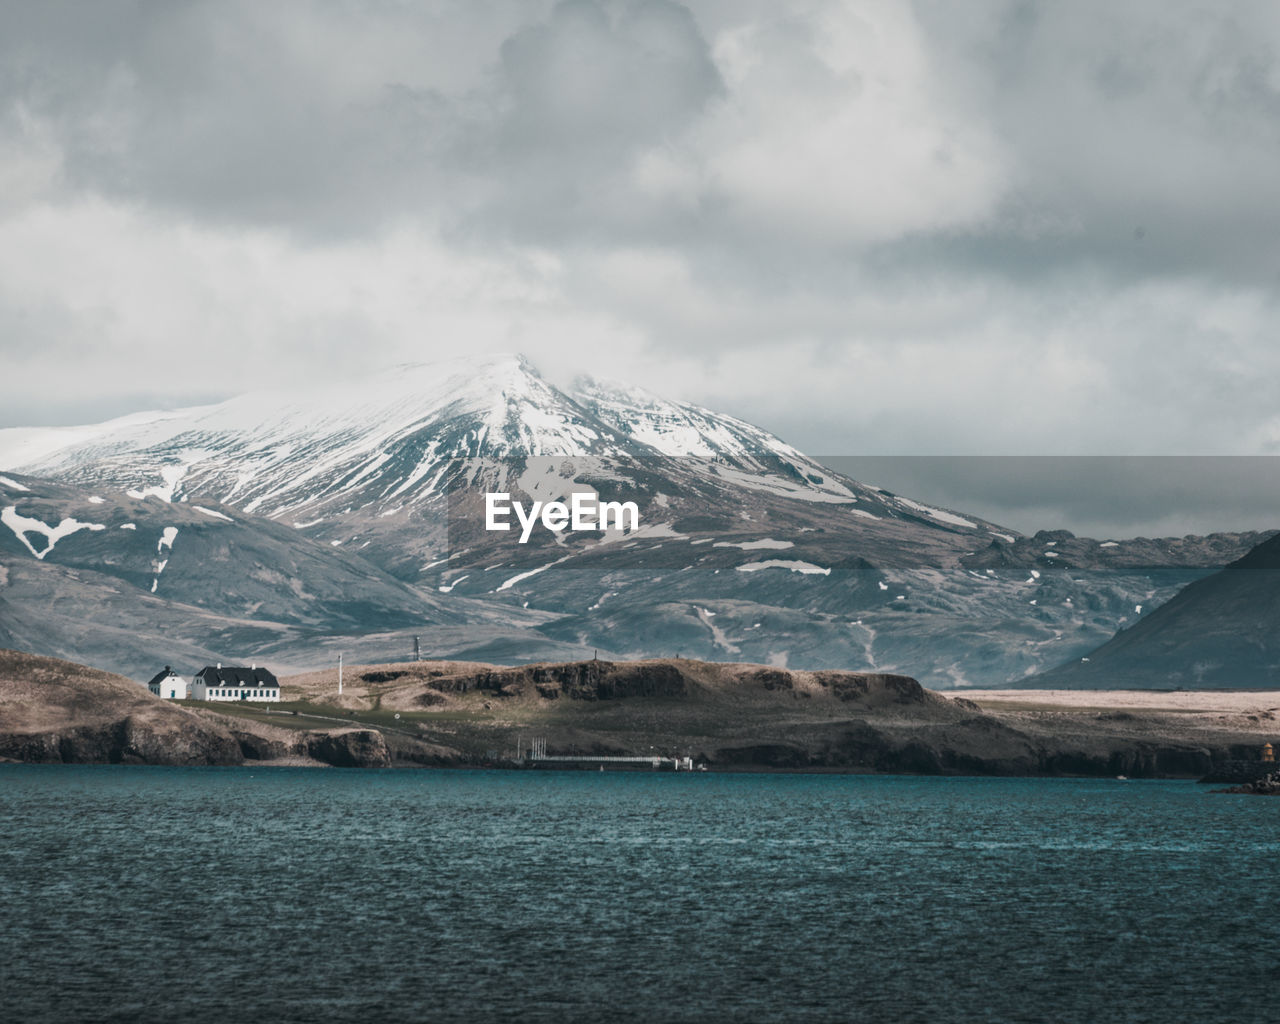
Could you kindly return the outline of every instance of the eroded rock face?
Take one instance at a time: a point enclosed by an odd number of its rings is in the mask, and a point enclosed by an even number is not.
[[[190,765],[237,765],[244,761],[240,745],[230,733],[217,727],[183,721],[178,728],[169,727],[171,723],[156,724],[138,716],[129,716],[118,721],[32,734],[0,734],[0,756],[31,763]]]
[[[919,682],[909,676],[881,673],[815,672],[812,677],[823,687],[830,690],[835,697],[842,701],[869,701],[877,699],[898,704],[922,704],[926,702],[926,692]]]
[[[180,729],[157,725],[140,716],[130,716],[118,727],[115,751],[120,763],[159,764],[177,765],[188,764],[238,764],[243,760],[239,745],[228,731],[202,722],[201,727],[193,728],[186,724]]]
[[[547,665],[538,665],[488,671],[438,680],[433,685],[436,690],[447,692],[465,692],[473,689],[496,693],[499,697],[519,697],[530,693],[549,700],[565,697],[574,700],[607,700],[637,697],[662,697],[683,696],[688,690],[687,680],[676,666],[665,663],[617,663],[605,661],[589,661]]]
[[[767,690],[794,690],[794,682],[790,673],[776,669],[761,669],[751,674],[750,682],[762,686]]]
[[[306,755],[336,767],[371,767],[375,768],[390,767],[392,759],[383,735],[375,729],[354,729],[340,732],[308,734],[305,741]]]
[[[259,735],[249,731],[238,729],[231,729],[232,734],[238,742],[242,755],[246,759],[268,761],[287,757],[300,752],[298,743],[288,743],[282,740]]]
[[[926,723],[910,728],[859,721],[844,722],[794,735],[789,742],[726,745],[713,751],[708,759],[717,767],[758,767],[784,769],[844,770],[933,775],[1072,775],[1098,777],[1128,776],[1133,778],[1196,777],[1213,761],[1214,752],[1202,746],[1127,742],[1122,746],[1101,743],[1092,747],[1046,744],[985,714],[948,722]]]

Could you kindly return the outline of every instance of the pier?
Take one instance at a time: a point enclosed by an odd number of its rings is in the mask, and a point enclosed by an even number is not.
[[[572,767],[599,766],[603,768],[608,765],[646,767],[655,770],[696,771],[692,757],[668,756],[664,755],[630,756],[548,755],[544,738],[536,738],[531,741],[527,755],[521,747],[517,749],[517,761],[522,764]]]
[[[692,758],[687,757],[647,756],[634,757],[626,756],[529,756],[524,762],[532,764],[563,765],[567,766],[586,765],[622,765],[647,766],[655,770],[667,769],[677,771],[683,770],[690,771],[694,770]]]

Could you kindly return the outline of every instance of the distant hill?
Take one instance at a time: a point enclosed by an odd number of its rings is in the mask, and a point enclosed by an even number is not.
[[[1052,688],[1259,688],[1280,686],[1280,534],[1260,544],[1222,570],[1190,584],[1156,610],[1091,653],[1026,681],[1028,686]]]
[[[395,759],[416,763],[435,763],[455,756],[457,752],[401,736],[393,754],[380,731],[345,724],[329,725],[322,720],[294,721],[289,728],[222,714],[219,707],[185,707],[152,695],[146,687],[121,676],[59,659],[0,649],[0,759],[30,763],[126,764],[182,766],[241,765],[248,759],[291,764],[386,767]]]
[[[348,666],[340,696],[335,669],[283,679],[286,688],[326,714],[413,730],[426,742],[451,747],[474,760],[502,762],[541,737],[549,755],[590,756],[681,754],[719,769],[792,769],[950,774],[1201,776],[1218,760],[1252,755],[1275,724],[1271,711],[1255,715],[1161,709],[1043,708],[1025,703],[987,707],[922,688],[914,679],[892,674],[786,670],[758,664],[706,662],[688,659],[552,662],[509,667],[446,661]]]
[[[144,686],[123,677],[59,659],[0,649],[0,757],[27,762],[118,763],[185,765],[236,764],[243,760],[239,744],[228,731],[194,713],[152,695]]]
[[[1034,708],[990,708],[925,690],[913,679],[892,674],[790,671],[762,665],[709,663],[684,659],[552,662],[506,667],[469,662],[430,662],[347,666],[343,693],[338,695],[336,669],[281,680],[288,703],[271,711],[251,704],[180,705],[154,697],[139,683],[73,663],[0,649],[0,759],[40,763],[106,763],[172,765],[304,764],[352,767],[505,764],[539,737],[550,755],[613,757],[688,756],[717,770],[767,769],[948,774],[1198,776],[1223,759],[1249,755],[1268,734],[1274,714],[1197,714],[1161,710],[1118,712],[1089,708],[1046,715]]]

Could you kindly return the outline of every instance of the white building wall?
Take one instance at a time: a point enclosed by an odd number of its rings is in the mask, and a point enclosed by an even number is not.
[[[165,699],[187,699],[190,687],[186,679],[175,674],[171,674],[153,685],[149,684],[150,691],[155,695]]]
[[[257,686],[244,686],[228,687],[220,685],[207,685],[202,679],[196,679],[192,688],[193,699],[205,701],[244,702],[280,702],[280,689]]]

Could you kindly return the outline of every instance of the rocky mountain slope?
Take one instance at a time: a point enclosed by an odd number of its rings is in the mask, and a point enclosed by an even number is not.
[[[529,634],[531,648],[550,655],[563,650],[556,642],[531,631],[550,616],[446,596],[396,579],[352,553],[318,542],[285,525],[205,500],[171,503],[102,489],[102,494],[31,477],[0,477],[0,641],[7,646],[75,660],[90,660],[144,680],[165,664],[180,665],[188,673],[218,661],[266,660],[283,672],[336,661],[337,652],[372,643],[383,653],[410,654],[412,633],[430,646],[447,643],[484,650],[491,643]]]
[[[1265,541],[1222,570],[1187,586],[1141,622],[1121,631],[1101,647],[1028,681],[1034,686],[1076,688],[1178,688],[1197,689],[1221,687],[1273,688],[1280,685],[1280,535]]]
[[[556,389],[519,356],[398,369],[318,393],[252,394],[214,406],[133,416],[92,427],[0,430],[0,559],[10,582],[0,593],[0,633],[12,643],[134,671],[176,661],[173,649],[220,653],[218,660],[271,659],[296,668],[325,664],[342,648],[372,662],[406,655],[416,634],[433,654],[516,662],[602,651],[612,656],[688,655],[798,667],[907,672],[937,687],[1006,684],[1089,651],[1191,582],[1242,554],[1263,535],[1099,542],[1048,532],[1029,536],[840,477],[750,423],[627,387],[589,380]],[[526,503],[584,493],[638,505],[640,528],[606,533],[492,532],[485,529],[485,493],[499,489]],[[66,617],[41,641],[31,621],[79,607],[80,630]],[[125,661],[115,637],[144,634]]]

